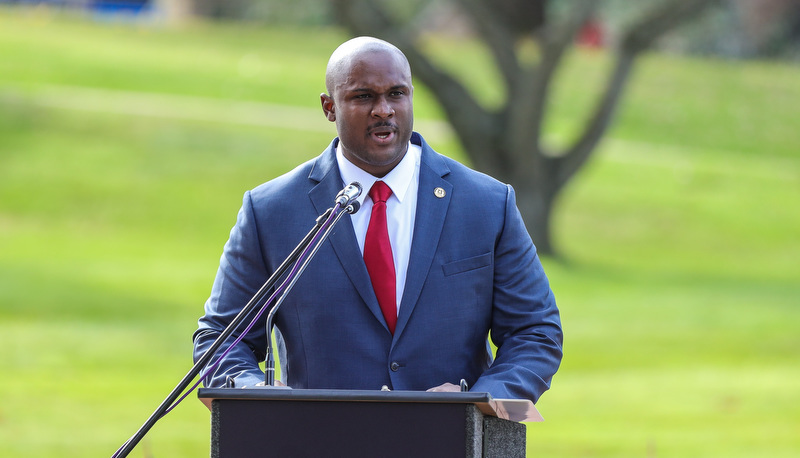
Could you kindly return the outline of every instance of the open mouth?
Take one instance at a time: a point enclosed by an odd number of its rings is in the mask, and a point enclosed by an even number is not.
[[[381,143],[386,143],[391,142],[395,135],[395,132],[393,128],[385,126],[381,126],[373,129],[370,131],[370,135],[376,142]]]

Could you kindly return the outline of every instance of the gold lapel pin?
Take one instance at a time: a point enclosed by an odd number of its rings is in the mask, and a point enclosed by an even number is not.
[[[443,188],[439,187],[438,187],[434,189],[434,194],[437,198],[441,198],[445,197],[446,193],[446,192]]]

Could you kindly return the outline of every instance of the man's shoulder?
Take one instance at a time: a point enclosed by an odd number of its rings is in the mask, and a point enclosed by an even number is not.
[[[423,149],[423,163],[425,163],[436,173],[455,186],[459,186],[468,188],[478,192],[495,192],[503,194],[507,192],[508,188],[506,184],[491,176],[483,172],[473,169],[469,166],[457,160],[442,154],[434,150],[430,146],[426,145]]]
[[[439,153],[435,153],[448,165],[451,173],[447,176],[452,176],[453,178],[475,182],[475,183],[487,186],[500,187],[505,187],[506,185],[497,179],[483,172],[476,170],[465,164],[457,160]]]
[[[293,169],[267,181],[255,187],[248,192],[254,201],[267,201],[277,199],[284,199],[288,196],[307,193],[318,181],[313,178],[320,168],[330,168],[327,150],[320,155],[310,159],[305,162],[298,165]]]
[[[302,186],[308,182],[309,174],[318,158],[313,158],[297,166],[293,169],[267,181],[257,186],[250,190],[251,195],[256,196],[267,196],[279,193],[290,192],[295,189]]]

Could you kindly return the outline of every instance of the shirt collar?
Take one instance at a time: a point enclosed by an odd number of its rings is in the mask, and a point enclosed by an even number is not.
[[[348,184],[354,181],[358,182],[362,185],[363,191],[357,202],[363,203],[374,182],[380,180],[386,183],[401,203],[403,201],[416,177],[421,155],[421,146],[409,142],[407,152],[401,161],[384,177],[378,178],[361,169],[345,158],[340,148],[336,148],[336,158],[343,184]]]

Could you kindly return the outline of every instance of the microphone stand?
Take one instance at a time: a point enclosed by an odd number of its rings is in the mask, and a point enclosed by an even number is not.
[[[359,202],[355,201],[345,207],[344,212],[339,212],[333,221],[327,228],[321,237],[312,248],[308,256],[296,271],[289,274],[294,276],[290,279],[287,287],[273,307],[269,310],[266,321],[267,339],[267,354],[265,364],[265,386],[269,388],[274,386],[275,378],[275,363],[272,345],[272,337],[273,319],[277,311],[293,287],[328,236],[337,223],[345,213],[353,214],[357,212],[360,207]]]
[[[211,360],[225,341],[256,308],[265,295],[306,250],[331,217],[331,212],[336,212],[334,222],[329,225],[322,238],[318,240],[312,251],[292,280],[289,286],[273,309],[277,309],[311,259],[325,240],[333,227],[345,213],[355,213],[359,208],[359,203],[353,199],[349,199],[353,201],[343,205],[338,202],[317,218],[315,225],[222,332],[184,377],[140,428],[111,458],[119,458],[126,457],[161,417],[170,411],[176,401],[201,371]],[[274,359],[272,355],[271,334],[267,334],[268,359],[272,359],[272,378],[274,384]],[[271,310],[268,330],[271,330]]]

